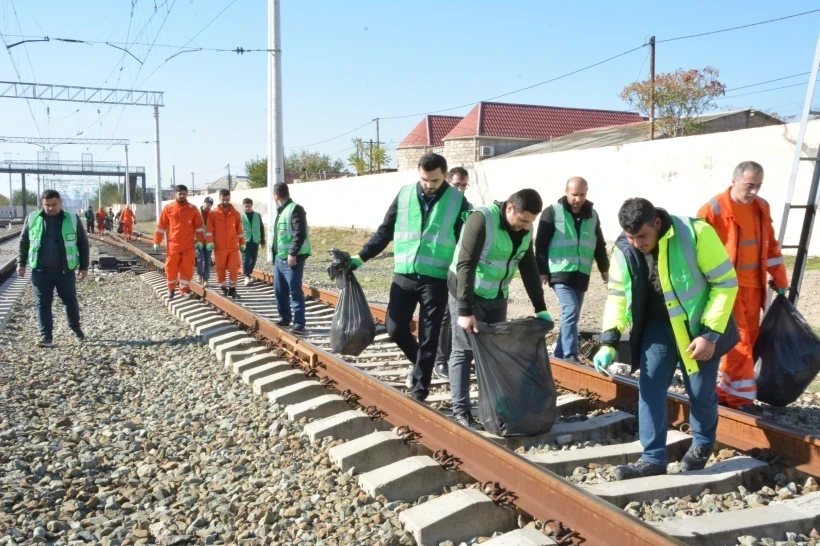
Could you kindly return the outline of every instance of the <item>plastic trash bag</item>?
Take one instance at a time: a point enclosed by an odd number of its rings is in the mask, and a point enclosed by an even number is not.
[[[373,341],[376,335],[376,326],[364,293],[351,268],[350,257],[348,253],[331,248],[329,252],[334,261],[328,266],[328,274],[340,290],[340,296],[332,319],[330,337],[332,351],[339,354],[357,356],[363,352]]]
[[[124,233],[124,226],[122,223],[118,223],[117,229],[117,233],[121,234]]]
[[[820,370],[820,339],[793,305],[786,297],[778,295],[766,313],[762,322],[759,336],[754,348],[755,370],[758,392],[757,396],[758,400],[777,407],[786,406],[799,398]]]
[[[478,323],[479,334],[469,334],[470,344],[473,351],[479,388],[479,420],[486,431],[498,436],[527,436],[549,432],[555,420],[557,395],[546,345],[545,335],[553,328],[553,323],[533,318],[491,324]]]

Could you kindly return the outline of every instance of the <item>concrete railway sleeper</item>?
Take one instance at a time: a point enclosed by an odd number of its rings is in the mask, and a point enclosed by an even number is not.
[[[725,544],[745,534],[761,537],[791,538],[811,533],[818,520],[816,485],[809,479],[799,497],[794,483],[774,483],[770,465],[750,457],[732,457],[717,462],[703,471],[616,483],[594,478],[581,486],[598,498],[578,497],[579,491],[546,472],[533,473],[533,464],[523,464],[506,449],[502,458],[497,445],[450,422],[441,423],[437,415],[430,416],[416,403],[402,397],[398,405],[391,389],[373,378],[390,377],[401,358],[383,334],[364,355],[345,364],[325,351],[331,312],[326,303],[308,302],[308,313],[316,318],[303,339],[275,328],[272,291],[259,286],[246,287],[237,303],[195,286],[194,290],[208,302],[231,316],[230,321],[194,300],[176,299],[169,303],[177,316],[188,321],[197,333],[207,337],[226,368],[240,375],[259,394],[266,394],[273,405],[287,406],[287,414],[296,421],[309,420],[302,432],[312,440],[327,438],[345,441],[330,450],[331,459],[341,470],[358,475],[360,486],[372,496],[410,500],[446,490],[449,494],[419,505],[402,514],[402,521],[421,543],[437,544],[440,539],[455,539],[455,521],[492,522],[493,531],[507,530],[527,521],[528,514],[537,518],[524,532],[552,520],[560,540],[608,544],[671,543],[669,536],[645,534],[648,528],[633,526],[639,522],[619,520],[599,498],[636,516],[644,516],[638,509],[660,498],[665,505],[688,503],[699,496],[714,499],[762,488],[775,492],[763,483],[789,491],[768,505],[748,503],[749,508],[660,522],[654,525],[689,544]],[[506,441],[492,439],[524,454],[530,462],[572,479],[585,469],[635,460],[641,453],[636,442],[584,447],[634,427],[633,415],[608,409],[583,421],[569,419],[556,425],[546,438]],[[560,400],[565,414],[606,405],[607,391],[576,389],[588,395],[567,394]],[[669,450],[679,456],[688,446],[689,436],[670,432]],[[537,447],[552,442],[563,444],[575,441],[574,450],[540,453]],[[420,421],[419,431],[393,430],[384,421],[397,425]],[[530,544],[527,537],[502,536],[497,544]],[[521,517],[510,519],[501,509],[512,503]],[[469,477],[492,481],[463,488]],[[481,536],[482,529],[473,527],[463,539]],[[248,327],[257,339],[242,333],[237,325]],[[142,252],[142,257],[161,268],[161,263]],[[308,369],[306,374],[292,368],[301,362]],[[162,293],[162,278],[154,279],[158,292]],[[345,388],[340,394],[330,394],[332,387]],[[420,434],[422,443],[406,441]],[[775,481],[783,482],[785,475],[779,472]],[[324,376],[321,383],[308,376]],[[473,507],[481,496],[482,508]],[[273,352],[256,343],[262,340]],[[613,529],[622,534],[614,541]],[[493,479],[507,487],[493,486]],[[352,366],[367,370],[366,376]]]

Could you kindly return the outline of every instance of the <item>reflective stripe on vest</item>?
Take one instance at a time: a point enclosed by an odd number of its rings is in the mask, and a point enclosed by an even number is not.
[[[597,240],[596,233],[598,222],[597,212],[593,210],[591,218],[586,218],[581,221],[581,232],[577,234],[574,219],[561,203],[552,205],[554,219],[555,231],[549,246],[548,253],[549,269],[550,273],[565,273],[579,271],[586,275],[590,275]]]
[[[276,222],[277,255],[283,260],[287,259],[290,246],[295,235],[292,218],[296,203],[291,200],[277,217]],[[311,251],[309,232],[306,235],[304,242],[297,255],[310,255]]]
[[[452,262],[456,247],[455,226],[463,200],[463,194],[450,187],[446,188],[442,195],[438,198],[429,212],[425,224],[416,184],[412,184],[403,187],[399,192],[393,240],[394,244],[394,272],[400,274],[417,274],[440,279],[446,279],[448,268]]]
[[[258,215],[254,212],[251,212],[250,217],[242,210],[241,216],[244,234],[247,242],[259,243],[261,240],[261,216],[259,216],[259,222],[254,221]]]
[[[75,270],[80,264],[79,250],[77,244],[77,236],[79,217],[66,211],[62,211],[63,217],[63,221],[61,224],[61,236],[66,254],[67,266],[69,270]],[[44,234],[45,223],[40,211],[30,213],[28,217],[29,237],[30,244],[28,260],[28,264],[31,269],[36,269],[39,257],[39,251],[42,246],[42,238]]]
[[[499,205],[495,203],[488,206],[481,206],[474,209],[471,213],[482,213],[485,220],[485,239],[476,269],[474,285],[474,294],[485,299],[494,299],[499,297],[499,291],[504,298],[508,298],[508,288],[521,259],[530,245],[532,238],[530,230],[525,236],[514,255],[513,254],[513,242],[508,232],[501,227],[501,211]],[[457,275],[457,262],[462,243],[462,237],[460,237],[454,257],[449,270]]]

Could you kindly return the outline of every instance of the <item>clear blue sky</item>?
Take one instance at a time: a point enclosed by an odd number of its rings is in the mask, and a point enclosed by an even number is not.
[[[653,34],[660,40],[746,24],[819,8],[818,2],[787,0],[657,2],[641,1],[400,1],[282,0],[282,27],[285,145],[289,148],[326,140],[380,117],[420,115],[381,122],[381,140],[394,147],[427,112],[472,103],[554,77],[641,45]],[[0,0],[0,28],[9,44],[21,40],[13,35],[61,37],[125,43],[130,31],[128,50],[145,64],[106,44],[32,43],[10,50],[23,81],[98,87],[136,87],[166,92],[160,120],[163,186],[169,185],[174,164],[178,182],[188,182],[195,171],[198,185],[224,174],[229,162],[234,174],[242,174],[245,160],[266,154],[266,53],[186,53],[162,63],[187,42],[229,4],[230,0],[136,0],[131,19],[131,0]],[[719,69],[728,89],[809,71],[820,27],[820,12],[758,27],[657,45],[657,72],[710,65]],[[617,95],[626,84],[648,75],[648,47],[582,73],[500,99],[507,102],[627,110]],[[150,107],[107,107],[72,103],[31,101],[41,136],[77,136],[153,141],[153,121]],[[254,49],[267,47],[267,1],[237,0],[189,46]],[[799,113],[805,85],[718,101],[721,106],[769,108],[786,115]],[[1,135],[38,136],[25,101],[0,98]],[[344,158],[350,153],[350,137],[376,138],[372,124],[354,133],[311,148]],[[146,165],[153,186],[153,144],[132,144],[131,165]],[[0,144],[0,151],[16,159],[36,158],[37,147]],[[0,80],[16,80],[9,54],[0,51]],[[89,149],[97,160],[124,159],[120,149]],[[803,82],[805,77],[744,89],[739,94]],[[61,159],[79,159],[84,147],[58,147]],[[0,180],[0,192],[7,193],[7,180]],[[467,106],[447,113],[465,114]]]

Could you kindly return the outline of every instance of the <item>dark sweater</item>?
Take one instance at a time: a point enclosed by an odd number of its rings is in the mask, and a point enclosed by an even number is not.
[[[50,216],[41,211],[40,214],[44,219],[44,232],[38,256],[37,271],[61,272],[68,271],[65,249],[62,239],[62,223],[65,219],[62,213],[55,216]],[[77,243],[80,259],[79,270],[88,270],[89,264],[89,246],[86,232],[81,222],[77,222]],[[30,243],[29,224],[26,220],[19,242],[17,262],[19,267],[27,268]]]
[[[566,285],[581,291],[587,291],[589,283],[590,276],[579,271],[551,273],[548,267],[548,250],[551,240],[555,233],[555,224],[553,207],[549,205],[541,214],[535,245],[535,250],[539,273],[548,276],[549,285],[561,284]],[[594,256],[600,272],[605,273],[609,271],[609,260],[605,241],[599,221],[596,227],[596,246]],[[558,202],[567,210],[574,220],[576,232],[580,232],[581,224],[584,219],[592,218],[594,204],[590,201],[586,201],[582,207],[579,213],[574,213],[567,202],[566,197],[562,197]]]
[[[461,249],[457,258],[457,274],[448,271],[448,287],[450,294],[459,301],[459,316],[473,316],[472,305],[476,298],[482,299],[474,294],[475,271],[485,242],[486,230],[484,214],[472,213],[466,220],[461,237]],[[531,241],[518,266],[526,291],[535,309],[536,313],[547,309],[535,259],[532,242]],[[526,230],[516,231],[512,230],[503,212],[506,208],[506,202],[497,202],[502,212],[500,219],[501,228],[507,232],[513,243],[513,255],[518,252],[526,234]],[[503,293],[500,288],[496,298],[504,298]]]

